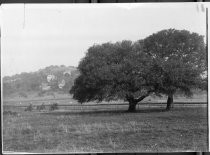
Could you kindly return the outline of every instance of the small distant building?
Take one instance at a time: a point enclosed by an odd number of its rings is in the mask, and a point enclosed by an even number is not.
[[[61,90],[65,85],[65,80],[62,80],[58,85],[58,86]]]
[[[43,91],[50,90],[52,88],[46,83],[42,83],[41,86],[40,86]]]
[[[48,75],[47,77],[47,81],[50,82],[56,79],[56,76],[54,75]]]

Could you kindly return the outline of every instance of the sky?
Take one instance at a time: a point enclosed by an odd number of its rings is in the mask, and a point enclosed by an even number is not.
[[[201,3],[183,3],[151,4],[147,3],[145,4],[140,3],[136,4],[24,4],[2,4],[0,12],[1,18],[1,70],[2,76],[8,76],[21,73],[22,72],[32,72],[51,65],[56,65],[77,66],[86,53],[88,48],[94,44],[98,44],[108,42],[113,42],[125,40],[129,40],[136,41],[164,29],[174,28],[181,30],[183,29],[205,35],[206,31],[206,17],[205,10]]]

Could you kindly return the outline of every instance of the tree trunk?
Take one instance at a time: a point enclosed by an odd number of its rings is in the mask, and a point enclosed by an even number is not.
[[[168,95],[167,104],[166,110],[171,110],[172,107],[173,109],[173,94],[169,94],[171,95]]]
[[[129,105],[128,112],[135,112],[136,111],[136,107],[137,103],[135,102],[129,102]]]
[[[143,95],[136,99],[135,99],[133,95],[126,95],[126,99],[129,103],[128,113],[129,112],[135,112],[136,110],[136,105],[149,95],[152,91],[148,91],[147,94]]]

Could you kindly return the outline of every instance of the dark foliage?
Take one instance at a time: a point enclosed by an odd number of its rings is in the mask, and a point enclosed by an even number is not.
[[[89,48],[86,56],[80,63],[78,67],[81,75],[76,79],[75,83],[70,92],[74,94],[74,98],[81,102],[86,102],[96,100],[100,101],[105,100],[109,101],[110,100],[124,99],[127,100],[129,96],[131,98],[136,98],[143,94],[146,95],[148,91],[152,91],[153,87],[149,86],[146,77],[145,79],[146,75],[149,71],[150,62],[147,55],[137,50],[140,44],[136,43],[134,44],[130,41],[122,41],[114,44],[112,43],[108,43],[100,45],[95,45]]]

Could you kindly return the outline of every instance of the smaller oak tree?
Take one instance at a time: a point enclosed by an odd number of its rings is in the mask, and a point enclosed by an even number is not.
[[[144,41],[143,51],[151,56],[152,62],[151,67],[154,69],[150,70],[156,72],[151,74],[158,76],[155,78],[149,75],[147,76],[148,80],[152,81],[152,85],[155,87],[157,92],[162,94],[166,94],[168,97],[166,110],[170,110],[173,104],[173,97],[174,93],[178,90],[182,92],[187,96],[192,96],[192,90],[195,88],[205,89],[207,85],[207,76],[204,76],[205,73],[207,73],[207,63],[206,50],[204,41],[204,37],[196,33],[190,33],[189,31],[183,30],[167,29],[169,30],[163,30],[148,37]],[[149,78],[153,78],[153,80]]]

